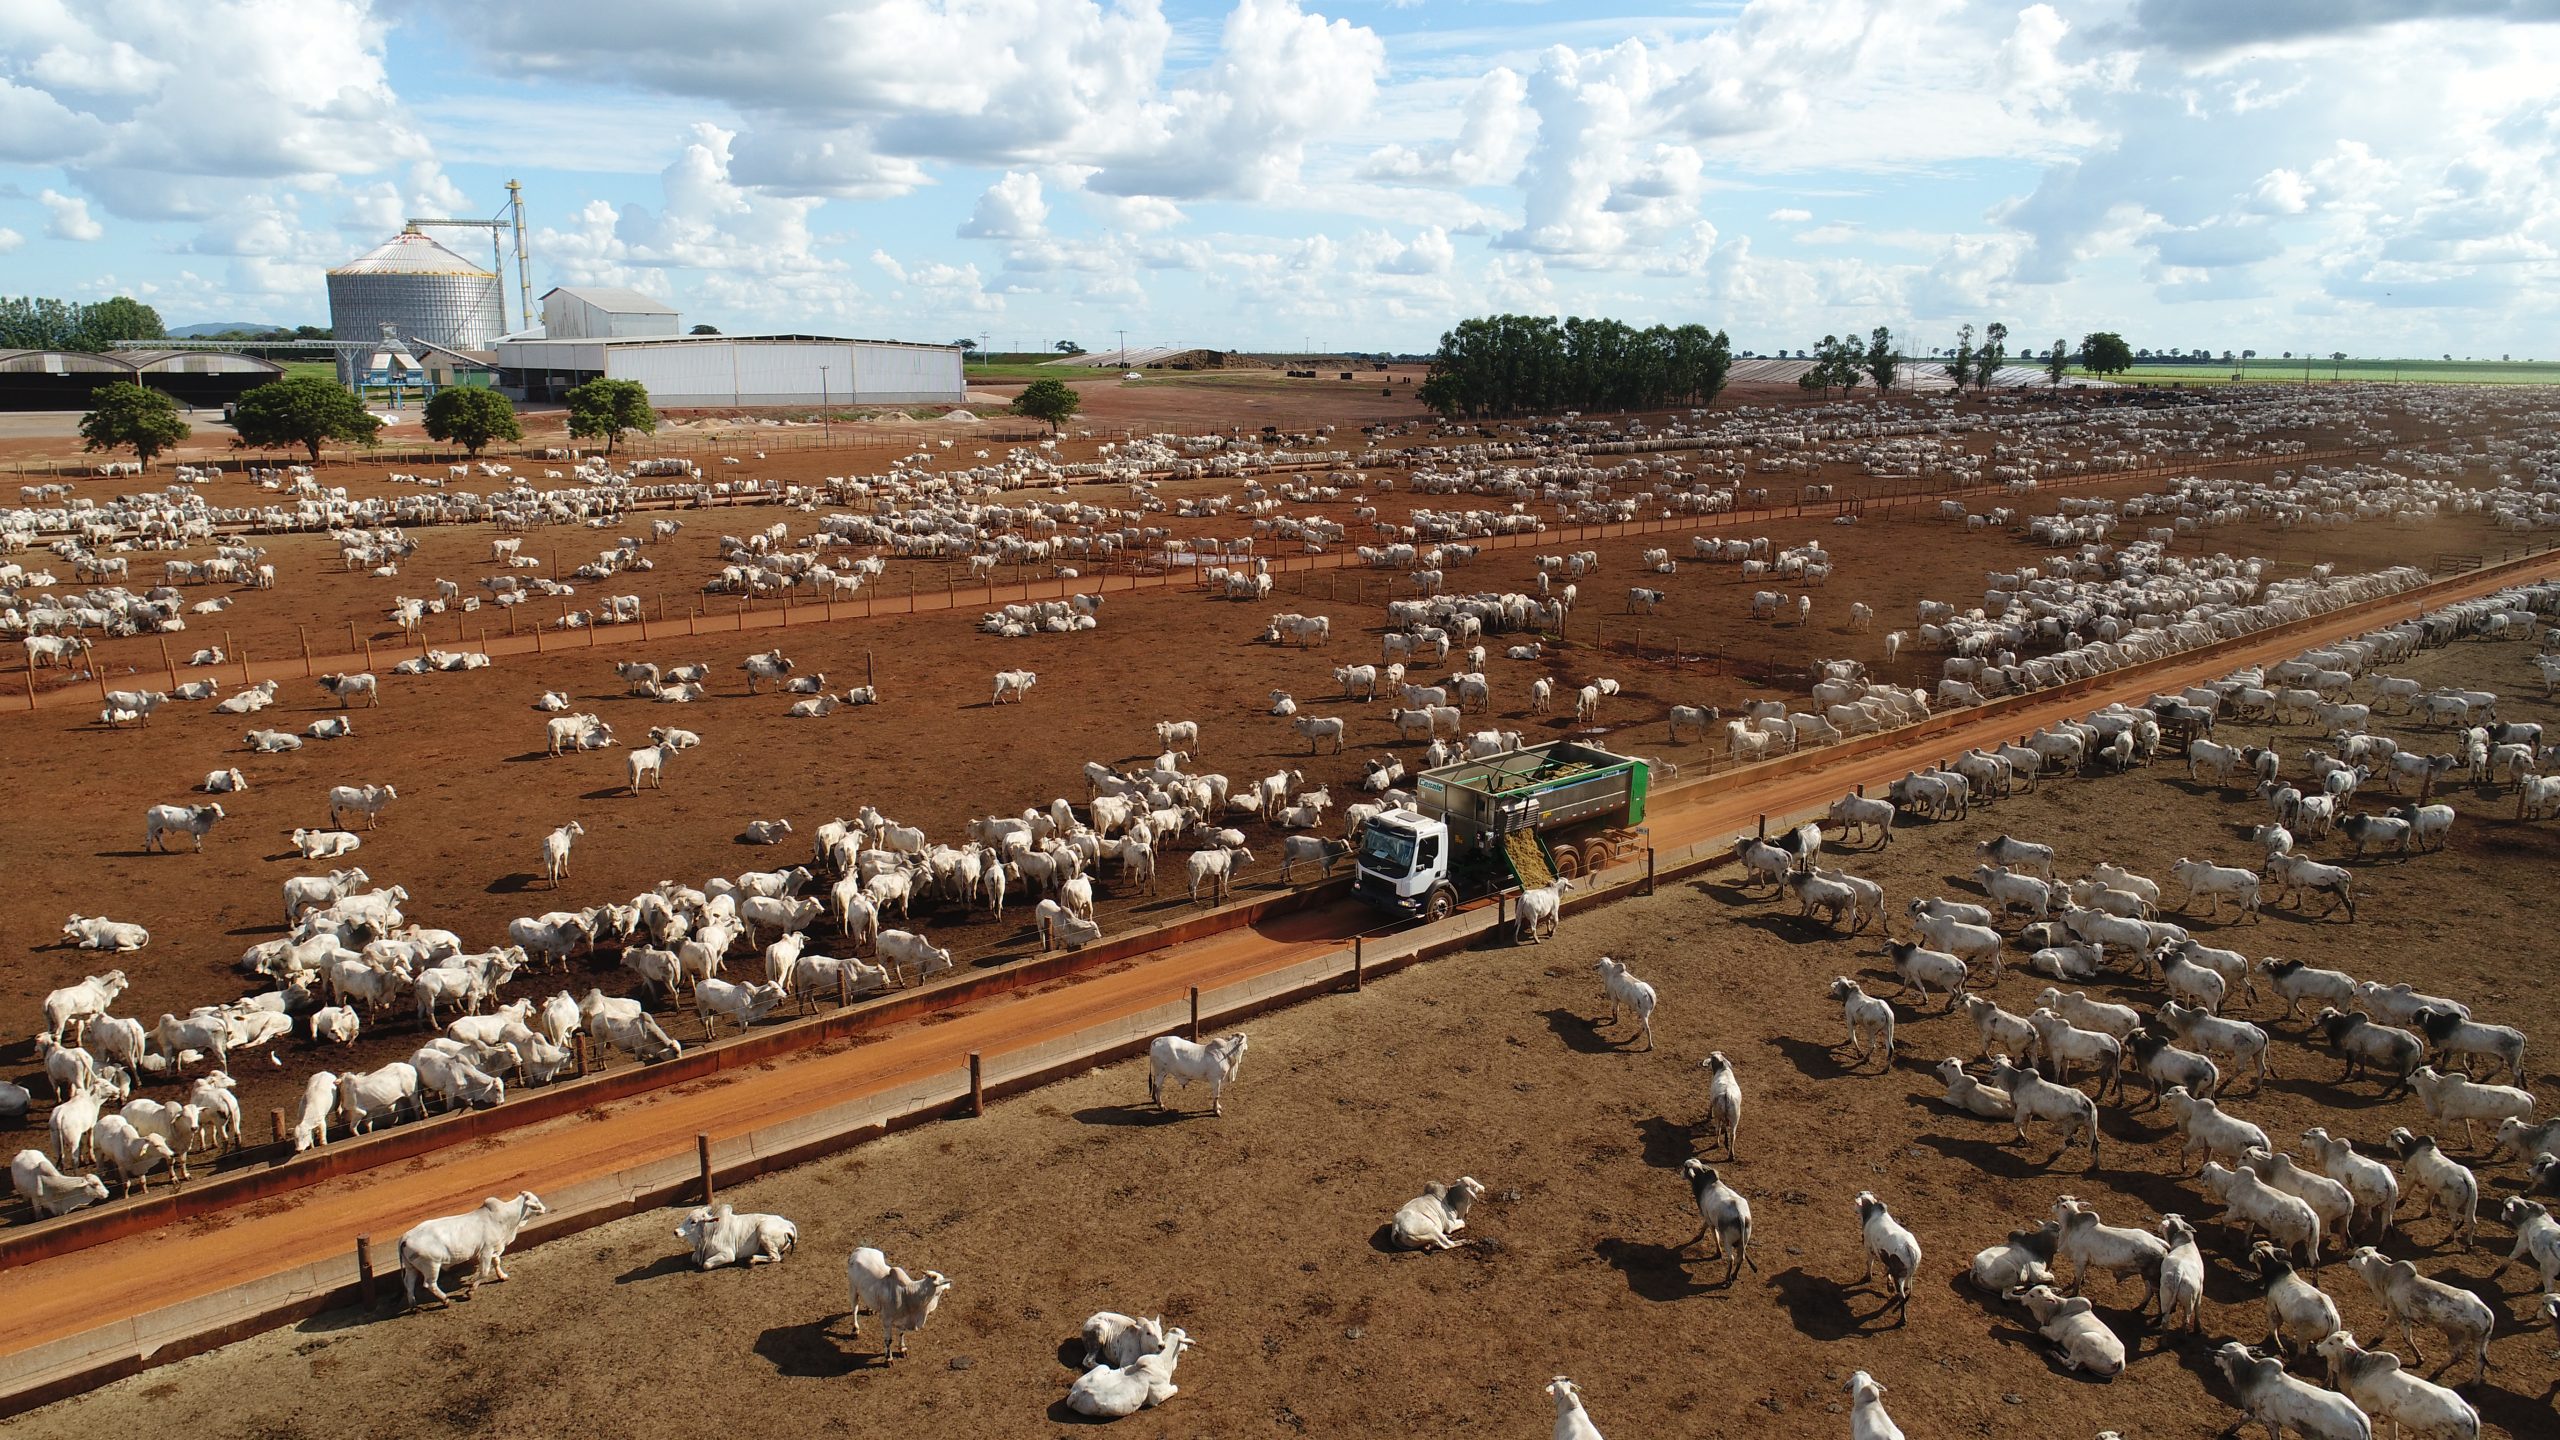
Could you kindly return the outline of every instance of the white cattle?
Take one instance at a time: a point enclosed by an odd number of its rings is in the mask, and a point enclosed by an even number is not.
[[[489,1197],[472,1213],[423,1221],[404,1234],[397,1247],[407,1304],[415,1308],[421,1287],[434,1299],[449,1306],[452,1300],[438,1284],[443,1269],[468,1263],[473,1267],[465,1286],[467,1299],[482,1282],[508,1280],[502,1256],[529,1218],[549,1212],[533,1191],[525,1190],[512,1200]]]
[[[1150,1045],[1148,1088],[1151,1103],[1164,1107],[1163,1089],[1168,1078],[1185,1089],[1194,1081],[1206,1081],[1211,1087],[1214,1114],[1223,1115],[1223,1090],[1234,1080],[1248,1045],[1247,1037],[1239,1031],[1202,1044],[1174,1036],[1160,1036]]]
[[[195,852],[202,852],[206,835],[226,814],[220,803],[208,803],[193,806],[155,805],[146,810],[144,847],[147,852],[156,849],[167,853],[169,836],[178,833],[190,834]]]
[[[900,1267],[890,1267],[883,1252],[868,1246],[852,1250],[846,1265],[851,1299],[851,1328],[858,1339],[860,1316],[867,1311],[879,1317],[884,1331],[883,1357],[893,1358],[906,1352],[901,1334],[921,1330],[952,1285],[940,1271],[928,1270],[917,1276]]]
[[[691,1210],[675,1231],[676,1238],[691,1247],[697,1268],[704,1271],[742,1262],[749,1265],[780,1262],[797,1246],[798,1226],[783,1217],[767,1214],[737,1214],[726,1201],[714,1205]]]

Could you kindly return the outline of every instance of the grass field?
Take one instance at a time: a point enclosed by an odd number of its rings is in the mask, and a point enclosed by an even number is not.
[[[2341,363],[2314,358],[2307,368],[2310,382],[2539,385],[2560,384],[2560,362],[2488,362],[2427,360],[2351,359]],[[2119,376],[2100,377],[2131,383],[2180,383],[2199,385],[2235,383],[2234,371],[2217,363],[2172,365],[2138,364]],[[2304,383],[2307,369],[2302,361],[2262,358],[2249,362],[2245,374],[2236,378],[2241,383]]]
[[[336,378],[336,366],[332,361],[319,360],[315,361],[290,361],[282,362],[285,378],[309,376],[331,379]]]
[[[1026,381],[1045,378],[1066,380],[1095,378],[1117,374],[1111,370],[1094,370],[1066,367],[1049,367],[1037,361],[1007,361],[993,363],[969,363],[964,366],[964,377],[967,382],[994,381]]]

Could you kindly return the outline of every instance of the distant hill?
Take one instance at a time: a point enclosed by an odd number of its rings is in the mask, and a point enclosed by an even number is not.
[[[294,327],[263,322],[207,322],[172,328],[167,332],[171,338],[196,338],[217,335],[234,331],[264,333],[280,330],[289,331]]]

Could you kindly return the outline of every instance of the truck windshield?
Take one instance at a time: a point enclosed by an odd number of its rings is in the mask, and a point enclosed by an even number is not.
[[[1415,842],[1411,836],[1373,824],[1365,830],[1361,856],[1361,864],[1382,874],[1401,876],[1409,871],[1415,851]]]

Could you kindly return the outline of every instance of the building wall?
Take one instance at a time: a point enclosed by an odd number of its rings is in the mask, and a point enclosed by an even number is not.
[[[599,307],[572,293],[554,293],[543,300],[543,316],[546,336],[551,339],[630,338],[678,335],[680,317],[672,313],[620,312]]]
[[[0,411],[82,412],[93,408],[93,391],[109,383],[132,382],[169,395],[185,410],[217,410],[240,399],[248,391],[278,378],[276,372],[152,373],[138,376],[122,371],[73,371],[66,373],[24,372],[0,373]]]
[[[901,403],[919,401],[959,403],[966,395],[962,354],[948,348],[881,345],[855,346],[856,390],[874,403]]]
[[[656,404],[668,408],[959,403],[964,394],[959,354],[929,348],[838,342],[744,342],[732,344],[689,342],[677,346],[612,346],[606,350],[607,374],[646,383]]]
[[[678,409],[843,405],[958,404],[965,396],[959,352],[930,347],[835,341],[690,340],[668,344],[501,344],[497,349],[503,384],[537,400],[550,398],[597,374],[644,383],[658,407]]]

